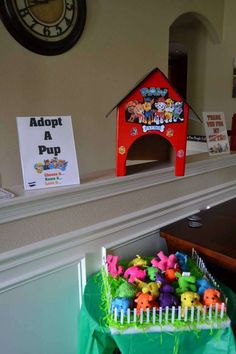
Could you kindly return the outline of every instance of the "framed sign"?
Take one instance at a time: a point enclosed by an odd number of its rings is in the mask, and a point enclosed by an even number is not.
[[[225,121],[224,113],[222,112],[203,112],[203,117],[206,135],[208,148],[210,156],[211,155],[213,155],[225,153],[229,153],[230,149],[226,126]]]
[[[30,117],[17,117],[17,124],[21,162],[22,168],[24,188],[28,190],[71,185],[80,183],[79,173],[75,148],[71,118],[70,116],[32,116]]]

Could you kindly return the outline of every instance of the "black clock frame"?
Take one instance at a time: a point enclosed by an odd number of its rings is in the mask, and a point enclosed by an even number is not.
[[[53,42],[49,42],[42,40],[31,33],[23,26],[15,12],[15,10],[12,4],[12,0],[0,0],[0,17],[3,23],[9,32],[15,39],[17,41],[26,48],[33,52],[43,55],[51,56],[61,54],[67,51],[72,48],[79,39],[83,32],[86,20],[86,0],[77,0],[78,10],[78,15],[76,20],[74,24],[74,27],[68,36],[58,41]]]

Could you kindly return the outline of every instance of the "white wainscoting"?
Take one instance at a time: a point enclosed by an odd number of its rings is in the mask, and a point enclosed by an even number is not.
[[[0,294],[0,319],[1,323],[0,340],[0,354],[76,354],[78,346],[78,334],[77,329],[79,309],[78,274],[78,267],[74,265],[40,278],[34,279],[29,282]]]

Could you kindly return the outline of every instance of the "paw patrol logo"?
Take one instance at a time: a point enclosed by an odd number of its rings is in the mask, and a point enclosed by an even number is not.
[[[149,88],[142,88],[140,91],[142,96],[145,97],[149,97],[147,96],[154,97],[160,96],[165,97],[168,93],[168,89],[166,88],[158,88],[153,87]]]

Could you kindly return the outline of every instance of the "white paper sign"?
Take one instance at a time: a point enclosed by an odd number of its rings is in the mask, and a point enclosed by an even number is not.
[[[70,116],[32,116],[30,117],[17,117],[17,125],[21,160],[24,184],[24,188],[28,190],[71,185],[80,183],[79,173],[74,142],[73,130]]]
[[[207,141],[209,153],[211,155],[213,155],[225,153],[229,153],[230,149],[226,126],[225,121],[224,113],[222,112],[203,112],[203,118],[204,122]]]

